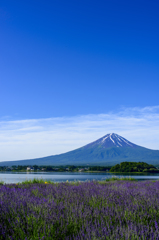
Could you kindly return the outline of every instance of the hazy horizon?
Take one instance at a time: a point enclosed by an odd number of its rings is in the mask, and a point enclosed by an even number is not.
[[[83,146],[100,138],[109,133],[113,132],[138,145],[151,149],[159,150],[159,110],[159,106],[155,106],[155,107],[123,109],[118,112],[112,112],[105,114],[76,116],[72,117],[37,119],[31,119],[12,121],[0,121],[0,133],[1,155],[0,161],[21,160],[26,159],[43,157],[67,152]],[[6,150],[10,149],[10,151]]]

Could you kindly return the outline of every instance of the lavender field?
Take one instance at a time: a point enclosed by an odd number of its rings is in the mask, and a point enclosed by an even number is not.
[[[35,240],[55,239],[78,240],[88,240],[107,239],[111,240],[128,239],[150,239],[155,240],[159,239],[159,181],[144,181],[140,182],[134,181],[126,181],[97,182],[69,183],[47,184],[43,183],[10,185],[5,184],[0,186],[0,239]]]

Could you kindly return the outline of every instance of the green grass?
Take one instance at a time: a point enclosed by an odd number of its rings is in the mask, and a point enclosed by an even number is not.
[[[23,182],[17,184],[34,184],[38,183],[43,184],[58,184],[58,183],[48,180],[34,178],[35,179],[27,180],[23,181]],[[113,176],[113,177],[105,179],[106,180],[100,180],[96,182],[102,183],[104,184],[105,182],[114,181],[119,181],[123,180],[130,181],[136,181],[136,179],[129,177],[119,177]],[[73,185],[77,185],[81,183],[81,181],[68,181],[67,179],[66,183]]]
[[[122,180],[131,181],[138,181],[134,178],[130,177],[118,177],[114,176],[105,180],[106,181],[118,181]]]
[[[0,185],[4,185],[4,181],[0,181]]]
[[[34,178],[35,179],[27,180],[23,181],[23,182],[17,184],[37,184],[35,183],[42,184],[54,184],[54,182],[49,180],[45,180],[41,178],[42,179]]]
[[[58,184],[56,185],[60,184],[58,182],[54,182],[49,180],[45,180],[41,178],[40,179],[36,178],[28,180],[26,180],[22,182],[17,183],[17,185],[22,184]],[[130,181],[137,181],[136,179],[129,177],[119,177],[113,176],[113,177],[105,179],[106,180],[94,180],[97,182],[101,184],[105,184],[106,182],[115,181],[119,181],[123,180]],[[68,181],[67,179],[66,183],[73,185],[78,185],[82,182],[80,181]],[[0,185],[4,185],[5,184],[4,181],[0,181]]]

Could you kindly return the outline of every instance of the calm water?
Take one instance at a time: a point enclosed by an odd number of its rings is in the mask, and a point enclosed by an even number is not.
[[[22,173],[16,172],[1,172],[0,175],[0,181],[4,181],[6,183],[16,183],[31,179],[38,178],[40,179],[41,178],[47,181],[48,180],[50,180],[56,182],[64,182],[68,180],[69,181],[85,181],[90,180],[88,181],[97,180],[103,180],[107,178],[111,178],[113,176],[124,177],[122,176],[128,177],[130,176],[138,180],[159,180],[159,174],[146,174],[142,175],[128,174],[122,174],[102,173],[81,173],[77,172],[73,173],[69,172],[40,172],[36,173],[20,172]]]

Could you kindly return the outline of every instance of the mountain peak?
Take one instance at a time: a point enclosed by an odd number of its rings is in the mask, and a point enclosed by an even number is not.
[[[86,148],[88,147],[92,147],[99,146],[103,148],[108,148],[113,147],[124,148],[128,147],[131,148],[135,148],[139,146],[137,145],[132,143],[126,139],[115,133],[110,133],[97,140],[85,146]]]
[[[69,152],[57,155],[34,159],[24,160],[18,161],[0,162],[0,166],[25,165],[50,165],[54,166],[67,165],[72,165],[81,166],[88,165],[93,166],[93,165],[97,166],[101,165],[102,166],[112,166],[118,163],[128,161],[132,162],[133,161],[137,162],[142,161],[146,162],[150,164],[154,164],[159,165],[159,150],[153,150],[142,147],[132,143],[126,139],[115,133],[110,133],[95,141],[80,148],[73,150]]]

